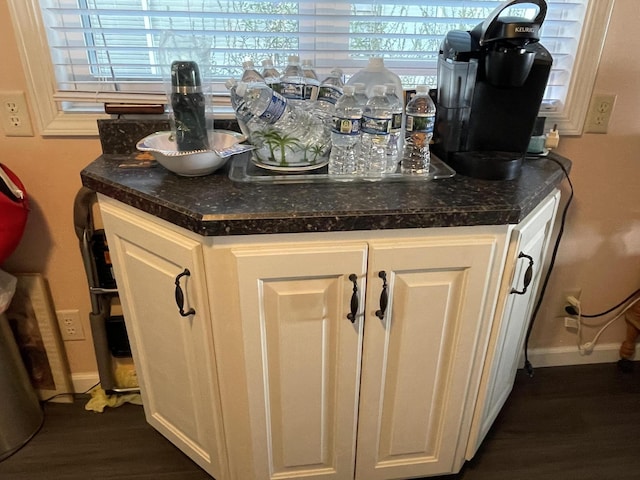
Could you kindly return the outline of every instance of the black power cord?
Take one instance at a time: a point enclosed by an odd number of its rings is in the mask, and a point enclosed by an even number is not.
[[[584,318],[597,318],[608,314],[625,304],[634,297],[640,293],[640,289],[637,289],[623,300],[614,306],[603,312],[596,314],[592,314],[590,315],[579,312],[573,305],[568,305],[565,310],[567,314],[575,316],[579,315]]]
[[[88,394],[91,390],[100,384],[100,381],[85,391],[81,393],[70,392],[57,394],[45,399],[39,401],[40,408],[44,410],[44,404],[58,397],[63,396],[73,396],[74,399],[80,396]],[[5,457],[0,460],[0,463],[8,459],[17,453],[34,437],[39,433],[42,428],[44,424],[45,418],[43,413],[42,420],[36,431],[29,438],[29,440]]]
[[[547,272],[543,281],[538,299],[533,311],[531,320],[528,326],[525,339],[524,353],[525,355],[525,363],[524,367],[529,377],[534,376],[533,368],[528,358],[528,346],[531,333],[535,320],[541,305],[556,258],[561,240],[564,232],[567,213],[574,195],[574,189],[568,171],[562,163],[556,159],[548,156],[547,159],[552,161],[559,165],[563,172],[566,178],[570,188],[570,195],[562,213],[561,222]]]
[[[39,401],[42,404],[49,402],[54,399],[63,396],[71,396],[75,399],[78,397],[83,396],[87,394],[93,389],[99,385],[100,385],[100,381],[85,391],[80,393],[72,392],[60,393]]]

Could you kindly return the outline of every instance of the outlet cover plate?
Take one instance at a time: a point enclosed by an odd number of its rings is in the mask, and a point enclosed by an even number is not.
[[[85,337],[78,310],[59,310],[56,312],[62,339],[66,341],[84,340]]]
[[[24,92],[20,91],[6,91],[0,93],[0,117],[5,135],[9,137],[30,137],[34,135],[30,116]]]
[[[566,300],[567,296],[572,296],[579,300],[581,296],[581,289],[577,288],[572,289],[568,289],[562,292],[562,296],[559,300],[558,306],[555,317],[563,318],[571,315],[565,311],[565,306],[569,304]]]
[[[613,94],[594,94],[591,100],[588,111],[584,129],[585,133],[607,133],[610,120],[617,96]]]

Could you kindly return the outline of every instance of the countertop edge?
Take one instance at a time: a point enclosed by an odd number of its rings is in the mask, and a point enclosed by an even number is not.
[[[283,214],[279,216],[271,213],[243,213],[228,212],[204,214],[148,194],[142,190],[96,174],[87,167],[80,172],[83,185],[88,188],[200,235],[207,236],[222,236],[279,233],[291,233],[424,228],[442,227],[517,224],[522,220],[550,193],[564,181],[564,172],[557,166],[546,174],[543,181],[539,181],[526,197],[509,204],[500,201],[479,205],[459,205],[440,209],[432,206],[402,210],[392,209],[381,211],[341,213],[318,210],[294,214],[288,217]],[[568,171],[572,163],[566,158],[552,154]]]

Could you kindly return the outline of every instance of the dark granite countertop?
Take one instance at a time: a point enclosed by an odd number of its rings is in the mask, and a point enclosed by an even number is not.
[[[372,182],[279,184],[241,183],[230,180],[226,168],[208,176],[196,177],[180,177],[158,165],[154,168],[119,168],[120,163],[129,156],[120,154],[103,154],[81,171],[81,178],[84,186],[189,230],[206,236],[414,228],[514,224],[519,222],[563,181],[564,175],[556,160],[569,169],[572,162],[553,153],[547,158],[526,160],[519,178],[509,181],[480,180],[458,175],[452,178],[421,182]]]

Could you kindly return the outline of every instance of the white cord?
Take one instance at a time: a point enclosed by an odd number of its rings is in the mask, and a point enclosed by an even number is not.
[[[624,309],[615,316],[608,322],[597,332],[592,341],[582,344],[581,325],[582,327],[581,311],[580,304],[579,301],[577,307],[578,311],[578,346],[579,352],[583,355],[592,353],[593,350],[601,334],[612,324],[621,317],[634,305],[640,301],[640,296],[627,305]]]
[[[576,307],[578,312],[577,319],[577,346],[580,353],[580,354],[584,355],[587,353],[583,350],[582,341],[582,328],[581,309],[581,305],[579,301],[573,306]]]

